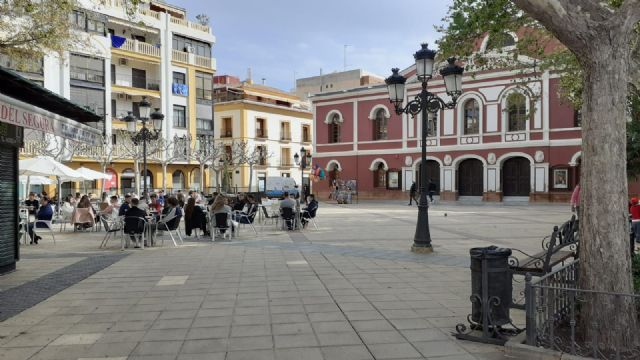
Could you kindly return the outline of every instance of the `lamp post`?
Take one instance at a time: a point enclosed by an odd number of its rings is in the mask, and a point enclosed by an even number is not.
[[[139,104],[140,114],[140,118],[136,119],[131,111],[129,111],[127,116],[123,119],[127,124],[127,129],[131,136],[132,141],[137,147],[141,142],[143,146],[143,170],[144,174],[143,179],[143,190],[146,195],[148,191],[147,182],[147,141],[157,140],[161,136],[162,124],[165,116],[161,113],[159,108],[155,108],[155,112],[151,113],[151,105],[145,96]],[[153,130],[150,130],[146,125],[151,118]],[[137,132],[137,123],[139,120],[143,127]]]
[[[433,251],[429,226],[427,192],[426,151],[426,142],[429,126],[427,113],[436,113],[442,110],[455,108],[457,99],[462,94],[462,80],[463,68],[456,65],[456,59],[452,57],[447,60],[449,64],[439,71],[444,80],[447,94],[451,97],[451,101],[447,102],[441,98],[427,90],[428,81],[432,78],[436,52],[429,49],[427,44],[421,44],[421,49],[414,54],[416,66],[416,75],[422,86],[421,92],[403,108],[403,103],[405,95],[405,84],[407,79],[400,75],[398,68],[392,69],[392,75],[386,79],[390,100],[394,104],[395,110],[398,115],[405,113],[409,115],[416,115],[421,114],[422,128],[422,134],[420,176],[420,194],[418,218],[412,251],[417,252],[429,253]]]
[[[306,195],[304,191],[304,171],[311,162],[312,156],[310,151],[308,152],[303,146],[300,150],[300,156],[297,152],[294,156],[294,160],[295,164],[299,167],[301,171],[300,194],[301,201],[305,201]]]

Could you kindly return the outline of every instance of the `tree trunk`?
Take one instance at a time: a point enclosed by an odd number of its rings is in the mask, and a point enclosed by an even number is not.
[[[627,83],[629,51],[628,42],[608,34],[600,37],[593,47],[590,60],[583,60],[584,78],[582,137],[580,220],[580,270],[579,279],[581,288],[598,291],[633,294],[627,212],[626,133]],[[582,326],[587,332],[587,339],[596,334],[598,342],[608,347],[628,348],[636,344],[637,322],[635,305],[632,299],[600,295],[588,297],[581,311]]]
[[[202,191],[203,193],[205,186],[205,181],[204,183],[205,177],[204,170],[205,165],[204,163],[200,163],[200,191]]]
[[[162,166],[163,175],[162,186],[164,192],[166,193],[167,173],[167,165],[169,164],[163,163]]]
[[[101,186],[100,197],[102,197],[102,195],[105,191],[105,183],[106,179],[101,179]],[[106,174],[106,170],[107,166],[108,165],[104,164],[102,166],[102,172]]]
[[[252,182],[253,168],[253,164],[249,164],[249,177],[248,192],[251,192],[252,190]]]

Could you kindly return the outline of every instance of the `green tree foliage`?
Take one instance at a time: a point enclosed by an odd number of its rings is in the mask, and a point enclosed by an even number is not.
[[[79,37],[69,25],[69,16],[77,5],[75,0],[5,0],[0,2],[0,49],[0,53],[7,55],[13,60],[18,62],[32,58],[41,57],[47,52],[54,52],[61,53],[79,41]]]
[[[467,62],[467,71],[476,71],[500,68],[508,68],[521,69],[523,76],[520,80],[524,82],[546,70],[561,73],[559,93],[562,100],[576,109],[582,109],[583,78],[582,67],[576,56],[559,43],[548,31],[518,8],[511,0],[454,0],[447,15],[443,20],[444,25],[435,28],[444,35],[439,42],[439,57],[459,56]],[[629,176],[640,177],[640,90],[640,79],[635,79],[636,88],[629,95],[630,112],[633,120],[628,127],[628,164]],[[518,35],[518,41],[514,47],[503,50],[500,46],[509,32]],[[493,51],[477,52],[481,41],[487,34],[491,40],[487,47]],[[630,45],[636,48],[634,55],[640,63],[640,28],[638,28],[638,40]],[[620,7],[625,0],[609,0],[608,4],[614,8]]]

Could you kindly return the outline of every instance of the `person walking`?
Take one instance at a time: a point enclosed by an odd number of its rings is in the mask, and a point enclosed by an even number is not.
[[[428,188],[428,193],[431,204],[432,203],[434,202],[434,198],[433,197],[435,194],[437,190],[437,186],[436,185],[432,180],[433,179],[429,179]]]
[[[580,211],[580,185],[578,184],[577,183],[572,194],[571,199],[571,208],[572,212],[575,212],[579,219]]]
[[[410,201],[408,205],[411,206],[413,200],[418,206],[419,202],[417,198],[417,187],[415,181],[414,181],[411,186],[410,189]]]

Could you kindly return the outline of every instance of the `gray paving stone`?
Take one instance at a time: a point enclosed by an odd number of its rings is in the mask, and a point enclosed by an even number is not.
[[[451,340],[447,341],[439,341],[419,342],[415,342],[414,345],[424,356],[428,357],[432,357],[457,355],[468,355],[468,353],[461,347]]]
[[[228,342],[227,339],[201,339],[199,340],[185,340],[180,351],[180,352],[186,354],[191,354],[214,353],[226,351]]]
[[[321,350],[325,358],[325,359],[338,360],[374,360],[373,356],[364,345],[351,345],[347,346],[339,346],[321,347]]]
[[[228,350],[231,351],[248,350],[273,349],[273,339],[270,335],[268,336],[261,336],[239,337],[232,337],[228,339]]]
[[[178,354],[183,343],[183,341],[155,341],[151,342],[140,342],[131,355],[137,356],[142,355],[165,355]]]
[[[227,338],[229,334],[230,330],[230,326],[223,326],[221,327],[212,327],[190,328],[185,338],[189,340],[206,339]]]
[[[319,348],[294,348],[292,349],[275,349],[275,359],[278,360],[323,360],[324,358]]]
[[[155,341],[178,340],[185,340],[188,329],[186,327],[181,329],[175,329],[151,330],[146,333],[141,341]]]
[[[341,332],[319,333],[316,334],[321,346],[327,346],[350,345],[362,345],[362,340],[354,330],[347,332]]]
[[[316,333],[339,332],[345,332],[352,331],[353,329],[350,323],[346,321],[329,321],[325,322],[315,322],[311,324]]]
[[[315,336],[312,334],[296,334],[294,335],[274,335],[276,349],[277,348],[285,348],[308,347],[319,346]]]
[[[277,324],[272,324],[273,332],[274,335],[292,335],[297,334],[312,333],[313,331],[310,323],[305,323],[301,322],[299,323]],[[327,324],[325,323],[315,323],[318,324]]]
[[[227,353],[226,360],[258,360],[256,359],[265,360],[275,360],[275,354],[273,350],[250,350],[248,351],[231,351]]]
[[[395,329],[391,323],[386,320],[361,320],[357,321],[352,321],[351,324],[356,330],[360,332],[365,331],[391,331]]]
[[[420,358],[421,354],[417,351],[414,348],[411,344],[404,342],[405,343],[389,344],[375,344],[367,346],[377,360],[388,359]]]

